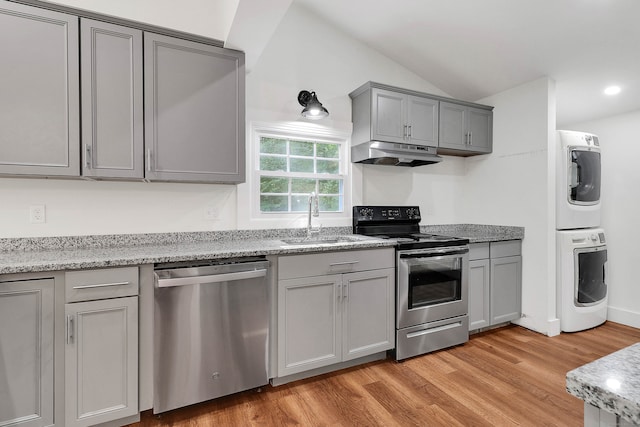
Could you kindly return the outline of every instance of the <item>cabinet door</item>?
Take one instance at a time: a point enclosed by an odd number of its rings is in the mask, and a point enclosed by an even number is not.
[[[469,144],[467,148],[469,150],[480,153],[490,153],[492,150],[492,125],[493,111],[470,107],[468,110],[468,120]]]
[[[138,414],[138,297],[127,297],[78,303],[66,304],[65,311],[67,322],[67,340],[65,354],[65,362],[66,382],[65,386],[66,426],[88,426]]]
[[[491,298],[490,307],[491,325],[517,319],[521,316],[522,256],[513,256],[512,257],[496,258],[491,258]]]
[[[0,81],[0,173],[57,176],[79,176],[79,83],[78,48],[78,17],[10,2],[4,0],[0,5],[0,55],[2,59],[2,77]]]
[[[380,141],[402,143],[406,143],[407,131],[407,95],[380,89],[372,89],[372,132],[371,139]]]
[[[409,142],[413,144],[431,146],[438,146],[438,133],[439,101],[415,96],[408,96],[408,118],[407,122],[409,126],[408,130]]]
[[[82,175],[95,177],[143,178],[143,107],[142,64],[142,31],[83,18],[81,22],[81,67],[83,156]]]
[[[47,426],[54,425],[54,279],[39,279],[33,280],[0,283],[0,426],[18,425],[26,427]]]
[[[342,282],[341,275],[325,276],[283,280],[279,281],[278,300],[278,376],[281,377],[336,363],[341,361],[341,342],[339,338],[341,321],[341,315],[339,310]]]
[[[234,183],[245,182],[245,133],[244,98],[245,82],[243,53],[198,43],[150,33],[144,33],[145,118],[145,140],[147,152],[146,177],[151,180]]]
[[[468,295],[469,325],[469,329],[473,330],[488,326],[490,325],[490,314],[489,310],[490,302],[490,264],[489,259],[481,259],[469,261],[469,279],[468,283],[469,289]]]
[[[394,308],[395,268],[384,269],[346,274],[343,277],[342,302],[342,315],[343,319],[342,332],[342,360],[345,361],[391,349],[395,346],[394,326],[395,314]]]
[[[463,150],[467,149],[467,132],[466,128],[467,118],[467,108],[461,105],[445,102],[440,102],[440,106],[439,147],[452,149]]]

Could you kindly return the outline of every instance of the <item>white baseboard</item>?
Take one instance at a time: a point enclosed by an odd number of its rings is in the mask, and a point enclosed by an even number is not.
[[[560,319],[556,318],[554,319],[548,320],[547,325],[547,335],[550,337],[560,335],[561,330],[560,325]]]
[[[618,323],[637,328],[640,328],[640,312],[630,311],[630,310],[608,306],[607,313],[607,320]]]

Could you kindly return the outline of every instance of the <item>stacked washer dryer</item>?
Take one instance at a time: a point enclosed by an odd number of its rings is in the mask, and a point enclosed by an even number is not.
[[[607,314],[607,250],[604,230],[600,227],[600,198],[601,176],[600,149],[598,136],[587,133],[561,130],[557,132],[557,177],[556,223],[557,235],[557,313],[560,318],[561,331],[573,332],[595,327],[605,322]]]

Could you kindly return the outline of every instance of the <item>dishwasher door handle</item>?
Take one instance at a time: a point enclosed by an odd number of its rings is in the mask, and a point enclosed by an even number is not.
[[[228,281],[235,281],[239,280],[263,277],[267,274],[267,269],[257,269],[259,270],[242,271],[238,272],[209,275],[187,277],[160,279],[157,280],[157,287],[171,287],[210,283],[216,283]]]

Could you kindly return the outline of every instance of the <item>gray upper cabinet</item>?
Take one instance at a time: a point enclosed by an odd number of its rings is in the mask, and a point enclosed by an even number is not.
[[[79,92],[78,17],[5,1],[0,1],[0,54],[3,63],[0,87],[0,174],[24,174],[50,176],[79,176]]]
[[[10,426],[37,427],[54,425],[54,278],[23,280],[0,283],[0,426]]]
[[[440,116],[439,147],[438,152],[443,154],[464,155],[484,154],[492,152],[492,127],[493,113],[490,109],[486,109],[448,102],[440,102]]]
[[[105,178],[144,178],[143,101],[142,51],[142,31],[89,19],[82,18],[80,23],[81,33],[82,147],[82,176]]]
[[[244,53],[157,34],[144,32],[145,119],[146,178],[153,181],[180,181],[234,183],[245,182],[245,120],[244,107],[245,88]]]
[[[370,93],[363,94],[363,99],[371,98],[370,105],[366,105],[362,102],[357,103],[370,112],[371,117],[353,124],[355,128],[362,125],[371,129],[370,135],[366,135],[363,139],[399,143],[409,143],[419,145],[436,146],[438,137],[438,101],[432,99],[379,88],[373,88]]]

